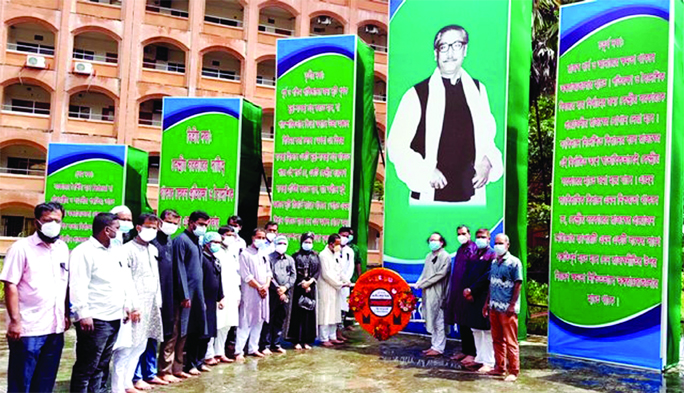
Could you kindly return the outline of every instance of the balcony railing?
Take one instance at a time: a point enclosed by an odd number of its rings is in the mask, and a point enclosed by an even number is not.
[[[90,2],[104,4],[119,6],[121,6],[122,2],[119,0],[87,0]]]
[[[10,168],[0,167],[0,173],[9,174],[20,175],[41,176],[45,176],[45,169],[39,169],[17,168]]]
[[[388,51],[388,50],[387,46],[385,46],[374,44],[369,44],[369,46],[373,49],[378,52],[387,53]]]
[[[73,59],[79,60],[92,61],[113,64],[118,64],[118,57],[115,57],[107,55],[87,54],[79,52],[73,52]]]
[[[262,131],[261,135],[262,137],[262,139],[274,139],[274,132],[270,131]]]
[[[202,68],[202,76],[212,78],[216,78],[235,81],[240,81],[240,75],[234,71],[230,71],[208,68]]]
[[[114,122],[114,114],[109,114],[105,115],[93,113],[75,112],[69,112],[67,116],[71,119],[86,120],[91,120],[107,122]]]
[[[276,82],[275,78],[270,78],[259,76],[257,76],[256,80],[256,84],[262,86],[276,87]]]
[[[387,101],[387,97],[386,94],[375,94],[373,97],[375,102],[385,102]]]
[[[186,18],[190,17],[188,11],[157,6],[156,5],[146,4],[146,11],[154,13],[158,13],[160,14]]]
[[[185,72],[185,64],[167,63],[143,62],[143,68],[148,69],[184,74]]]
[[[31,53],[50,56],[54,56],[55,51],[53,46],[42,45],[38,44],[28,43],[17,43],[7,42],[7,50],[9,50],[26,53]]]
[[[264,25],[258,25],[258,30],[262,32],[266,32],[276,34],[287,36],[293,36],[294,34],[294,30],[287,29]]]
[[[140,118],[138,122],[139,125],[150,126],[157,127],[161,127],[162,125],[162,121],[160,120],[146,119]]]
[[[30,107],[20,106],[9,104],[3,104],[2,109],[3,111],[15,113],[30,114],[41,115],[45,115],[50,116],[50,108]]]
[[[243,28],[243,22],[239,20],[221,17],[210,15],[205,15],[205,22],[228,26],[232,27]]]

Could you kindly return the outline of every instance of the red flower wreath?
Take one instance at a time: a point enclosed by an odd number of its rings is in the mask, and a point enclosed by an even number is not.
[[[416,307],[417,303],[417,299],[415,295],[410,290],[405,292],[400,293],[397,297],[397,303],[400,310],[405,313],[410,313],[414,311]]]
[[[373,336],[377,339],[381,341],[383,341],[387,340],[390,336],[390,325],[383,321],[379,321],[375,326],[373,330]]]
[[[367,289],[362,291],[353,291],[348,301],[351,312],[357,312],[364,308],[368,299],[369,295]]]

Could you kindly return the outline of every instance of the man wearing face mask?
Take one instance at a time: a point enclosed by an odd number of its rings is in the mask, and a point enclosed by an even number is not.
[[[446,293],[446,288],[451,266],[451,257],[445,249],[446,245],[446,241],[440,233],[435,232],[428,239],[428,244],[430,251],[426,257],[422,273],[415,285],[416,288],[422,290],[422,309],[421,313],[425,320],[426,329],[431,335],[431,348],[423,351],[424,356],[442,356],[446,345],[446,341],[443,304]]]
[[[256,228],[253,232],[252,243],[240,256],[240,274],[242,281],[241,287],[242,295],[239,313],[240,319],[236,337],[235,355],[238,362],[245,362],[244,349],[248,341],[248,354],[257,357],[265,357],[259,350],[259,341],[263,324],[269,322],[269,289],[273,274],[266,256],[261,255],[259,250],[265,246],[266,234],[262,228]]]
[[[178,350],[186,341],[190,335],[200,337],[206,334],[206,308],[203,290],[202,251],[198,240],[207,233],[209,215],[202,211],[195,211],[189,216],[187,228],[177,237],[173,239],[173,258],[178,261],[181,285],[186,286],[177,289],[177,293],[187,297],[181,301],[182,308],[180,318],[179,340],[177,341],[172,371],[175,376],[181,378],[187,378],[192,375],[200,375],[199,371],[195,370],[191,375],[182,369],[187,365],[184,361],[183,352]]]
[[[112,352],[120,327],[121,321],[123,317],[134,323],[139,320],[140,314],[135,308],[134,298],[131,293],[131,278],[126,257],[119,247],[113,247],[112,242],[116,238],[119,227],[118,218],[110,213],[98,213],[93,220],[93,234],[90,239],[76,247],[71,253],[69,279],[71,310],[75,316],[77,337],[76,346],[76,361],[73,367],[69,392],[105,392],[107,383],[103,372],[109,369]]]
[[[518,336],[518,315],[520,311],[520,294],[523,277],[523,267],[521,261],[509,253],[510,241],[506,234],[498,234],[495,238],[494,250],[496,254],[496,260],[491,264],[490,283],[490,291],[482,311],[484,316],[489,316],[491,323],[491,332],[494,348],[496,367],[488,373],[491,375],[507,375],[504,381],[511,382],[516,381],[520,371]]]
[[[115,240],[114,243],[115,246],[120,246],[128,242],[134,238],[134,236],[131,232],[135,227],[133,223],[133,219],[131,210],[125,205],[121,205],[112,209],[109,213],[116,215],[120,224],[120,227]]]
[[[29,237],[21,239],[13,244],[6,255],[0,279],[4,284],[5,299],[9,321],[7,328],[9,355],[7,386],[9,392],[49,392],[53,390],[64,342],[64,331],[70,327],[68,300],[66,296],[68,287],[69,253],[66,243],[58,238],[64,213],[63,205],[55,202],[37,204],[34,210],[35,224],[37,231]]]
[[[240,254],[247,246],[245,240],[239,235],[242,228],[243,222],[240,216],[234,215],[229,218],[228,222],[228,226],[234,228],[239,252]]]
[[[162,323],[164,334],[164,340],[159,351],[157,377],[166,383],[173,383],[181,381],[173,375],[174,354],[183,354],[184,340],[180,335],[181,329],[181,314],[183,309],[189,307],[190,301],[185,301],[190,296],[187,290],[187,279],[185,273],[185,266],[173,254],[173,244],[171,236],[177,232],[180,222],[180,215],[174,209],[167,209],[161,212],[161,226],[156,238],[152,243],[158,250],[159,254],[158,261],[162,298]],[[141,374],[135,377],[153,383],[157,383],[154,378],[150,379],[155,373],[148,360],[148,367],[142,367]],[[149,345],[143,358],[148,359],[152,356],[156,356],[156,348],[151,349]],[[144,363],[142,357],[140,363]]]
[[[484,373],[491,371],[494,366],[494,353],[491,336],[489,318],[484,318],[481,311],[485,304],[489,289],[489,275],[492,262],[496,257],[494,251],[490,246],[490,233],[487,228],[477,230],[475,243],[478,249],[466,262],[466,268],[462,280],[463,291],[461,295],[465,298],[463,316],[461,323],[465,329],[470,329],[473,333],[476,350],[476,357],[471,361],[463,360],[461,364],[472,369],[479,369],[479,372]]]
[[[471,330],[463,325],[463,321],[466,304],[466,300],[463,294],[463,276],[465,273],[467,261],[476,253],[478,249],[476,244],[471,239],[469,229],[466,225],[462,225],[457,228],[457,238],[460,246],[452,260],[452,266],[445,303],[445,318],[446,324],[450,326],[458,323],[458,330],[461,340],[462,352],[451,357],[452,360],[469,363],[474,361],[476,354],[475,341]]]
[[[350,246],[350,239],[352,231],[350,227],[341,227],[338,232],[340,236],[342,249],[340,260],[342,272],[342,277],[347,281],[351,282],[354,275],[355,267],[355,252]],[[342,333],[342,329],[349,328],[353,325],[352,318],[349,308],[348,300],[350,293],[350,287],[341,288],[340,295],[340,304],[342,323],[338,326],[337,339],[343,341],[347,341],[347,339]]]
[[[221,252],[222,236],[216,232],[209,232],[204,235],[204,242],[202,258],[203,284],[203,288],[206,310],[206,333],[198,336],[194,335],[189,335],[186,345],[186,368],[190,374],[195,374],[200,371],[208,372],[211,369],[204,363],[209,341],[217,335],[217,309],[223,309],[223,290],[221,276],[221,261],[215,256]]]
[[[345,287],[349,287],[351,283],[343,277],[341,260],[341,237],[337,234],[333,234],[328,237],[328,242],[326,248],[319,254],[320,266],[320,279],[318,282],[318,293],[319,297],[318,312],[319,337],[324,347],[331,347],[337,344],[343,344],[344,342],[336,339],[337,324],[341,323],[340,302],[341,295],[340,290]]]
[[[266,233],[266,239],[265,246],[260,250],[261,254],[268,257],[269,255],[275,251],[275,245],[274,241],[277,235],[278,231],[278,224],[272,221],[270,221],[265,224],[264,228]]]
[[[121,250],[126,257],[133,283],[132,295],[140,312],[140,318],[138,322],[129,324],[126,320],[120,331],[113,355],[112,393],[136,392],[133,382],[134,374],[141,356],[147,347],[149,338],[159,343],[163,338],[161,308],[162,300],[158,267],[158,250],[151,242],[156,239],[159,223],[159,218],[155,214],[144,213],[138,217],[136,231],[138,235],[131,241],[125,244]],[[149,385],[137,384],[141,389],[150,389]]]
[[[260,351],[266,355],[271,355],[273,352],[286,353],[281,344],[283,328],[285,322],[289,311],[289,303],[292,298],[292,289],[295,283],[296,277],[296,272],[295,263],[291,256],[287,255],[288,241],[285,236],[279,235],[274,239],[275,251],[268,256],[273,277],[269,290],[269,308],[270,312],[269,321],[262,328],[260,343]]]
[[[212,338],[209,343],[205,357],[205,364],[214,365],[219,362],[232,364],[233,360],[225,356],[226,352],[225,348],[228,335],[231,328],[239,325],[239,305],[241,297],[240,291],[239,258],[239,246],[237,240],[237,235],[235,229],[229,226],[219,228],[218,233],[222,236],[221,249],[215,256],[220,261],[221,267],[221,280],[224,297],[221,308],[217,308],[217,331],[216,338]]]

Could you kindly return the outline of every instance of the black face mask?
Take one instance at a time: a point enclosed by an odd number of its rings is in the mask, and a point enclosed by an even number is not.
[[[36,232],[41,240],[49,244],[55,243],[60,237],[60,235],[53,237],[52,238],[45,236],[40,230],[36,231]]]

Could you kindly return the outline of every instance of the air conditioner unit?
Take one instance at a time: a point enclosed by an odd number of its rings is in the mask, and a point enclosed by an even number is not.
[[[377,26],[372,25],[369,25],[365,26],[365,32],[369,34],[379,34],[379,30]]]
[[[74,73],[80,74],[91,75],[93,72],[93,66],[91,63],[87,62],[76,62],[74,66]]]
[[[26,61],[26,66],[29,67],[34,68],[45,69],[46,67],[46,61],[45,57],[36,55],[28,55]]]
[[[322,25],[330,25],[332,24],[332,20],[330,17],[326,16],[320,16],[322,17],[318,17],[317,22]]]

